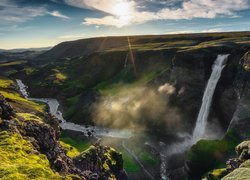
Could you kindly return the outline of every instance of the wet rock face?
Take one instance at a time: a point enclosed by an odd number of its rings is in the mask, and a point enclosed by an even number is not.
[[[250,118],[245,118],[247,119],[241,119],[237,121],[233,121],[231,125],[230,124],[230,129],[236,132],[240,139],[243,140],[249,138],[250,122]]]
[[[0,118],[5,119],[11,119],[14,115],[15,117],[15,113],[13,109],[10,104],[8,104],[5,98],[0,93]]]
[[[189,127],[184,129],[192,129],[197,117],[202,101],[203,94],[208,80],[211,74],[212,70],[212,66],[218,54],[230,54],[223,51],[223,53],[212,50],[209,50],[190,53],[192,52],[185,53],[185,52],[176,54],[172,61],[172,65],[171,70],[168,71],[155,80],[154,79],[153,85],[159,86],[165,83],[168,83],[174,86],[176,90],[176,92],[170,96],[170,103],[179,109],[183,118],[183,122],[188,124],[186,125]],[[214,94],[213,102],[210,115],[209,120],[218,119],[221,126],[225,130],[227,129],[229,124],[236,109],[238,101],[238,97],[234,87],[234,80],[236,76],[237,72],[238,64],[240,59],[233,54],[228,61],[226,66],[223,71],[221,77]]]
[[[237,92],[236,92],[235,88],[227,88],[223,90],[220,89],[219,88],[214,96],[214,104],[213,102],[214,111],[217,113],[220,120],[220,122],[222,126],[225,130],[227,129],[229,124],[230,124],[231,120],[236,109],[239,101]]]

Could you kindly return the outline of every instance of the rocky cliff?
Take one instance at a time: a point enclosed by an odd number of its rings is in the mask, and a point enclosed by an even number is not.
[[[67,155],[67,151],[71,149],[65,149],[59,142],[59,138],[60,130],[58,120],[48,114],[44,110],[44,105],[29,101],[23,98],[16,92],[14,83],[11,80],[1,77],[0,100],[0,150],[1,154],[0,171],[0,179],[32,179],[41,178],[50,179],[54,178],[59,179],[107,179],[111,178],[122,179],[126,179],[126,174],[123,168],[123,162],[122,155],[109,147],[104,147],[98,143],[91,146],[88,149],[77,156],[72,158]]]
[[[243,162],[248,159],[242,159],[240,154],[244,151],[246,151],[241,149],[249,149],[246,146],[241,144],[236,147],[241,141],[248,140],[250,131],[249,120],[250,115],[249,106],[250,106],[249,99],[249,91],[248,93],[249,85],[249,71],[245,68],[248,61],[248,56],[249,52],[247,52],[241,56],[235,55],[237,56],[233,57],[238,59],[237,72],[232,82],[232,87],[235,91],[235,95],[231,94],[232,95],[228,94],[228,99],[232,101],[231,105],[235,106],[234,107],[234,113],[230,115],[227,120],[229,124],[227,131],[224,137],[220,140],[212,141],[214,140],[201,140],[191,148],[187,156],[186,168],[188,169],[189,174],[190,178],[195,179],[199,179],[208,171],[215,168],[225,167],[224,169],[217,169],[212,172],[208,174],[208,179],[220,179],[226,175],[230,174],[224,178],[227,179],[243,179],[248,176],[244,173],[248,171],[247,169],[238,169]],[[225,166],[225,162],[226,162],[228,158],[234,158],[234,152],[235,146],[237,154],[241,157],[227,161],[227,169]],[[230,108],[230,103],[226,103],[228,107],[221,108],[218,104],[216,107],[221,109],[223,113],[228,115],[230,111],[223,112],[223,108],[224,109]],[[227,92],[230,92],[230,88],[225,90],[227,96]],[[225,101],[223,102],[225,107]],[[233,96],[235,98],[233,101]]]
[[[216,179],[229,180],[235,179],[239,180],[248,179],[250,176],[250,141],[245,141],[236,146],[235,150],[238,156],[238,157],[230,159],[226,162],[226,168],[213,170],[214,171],[209,172],[206,178],[208,180],[218,180]]]

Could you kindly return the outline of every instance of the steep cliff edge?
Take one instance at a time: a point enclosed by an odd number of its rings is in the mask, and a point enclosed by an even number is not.
[[[103,146],[99,144],[95,144],[75,158],[70,158],[66,153],[71,149],[65,149],[59,142],[59,133],[60,135],[58,120],[51,116],[45,112],[45,106],[25,99],[20,96],[15,89],[16,88],[14,82],[8,79],[1,77],[0,92],[0,149],[1,153],[0,172],[0,179],[35,179],[39,178],[52,179],[107,179],[109,178],[126,179],[126,174],[123,169],[123,164],[122,155],[111,148]]]
[[[198,179],[202,177],[206,172],[214,168],[223,168],[221,169],[217,169],[209,173],[207,179],[220,179],[231,172],[233,173],[225,177],[225,179],[242,179],[247,176],[243,175],[250,170],[244,169],[237,169],[243,161],[240,161],[237,159],[228,162],[227,164],[231,164],[234,168],[229,169],[225,170],[225,163],[228,158],[234,157],[234,150],[237,144],[238,144],[242,141],[250,139],[250,126],[249,122],[250,116],[249,106],[250,108],[249,95],[249,72],[246,67],[249,60],[249,52],[242,55],[237,55],[234,57],[238,58],[237,73],[234,79],[232,84],[237,96],[236,97],[237,101],[234,112],[228,120],[230,123],[226,133],[222,140],[201,140],[191,148],[187,156],[186,168],[188,169],[189,175],[192,179]],[[240,145],[235,149],[239,149]],[[239,155],[242,153],[237,151]],[[234,97],[231,94],[230,98]],[[227,89],[226,92],[230,90],[231,89]],[[226,114],[230,113],[225,111]],[[218,108],[221,106],[217,106]],[[227,109],[227,107],[223,109]]]

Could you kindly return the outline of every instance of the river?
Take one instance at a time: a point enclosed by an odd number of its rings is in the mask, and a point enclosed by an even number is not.
[[[58,100],[57,99],[47,98],[33,98],[29,97],[29,94],[27,90],[28,87],[19,79],[16,79],[16,80],[19,90],[24,97],[29,100],[34,101],[46,103],[48,105],[50,114],[54,116],[58,119],[60,120],[60,127],[64,130],[70,130],[83,133],[87,136],[90,131],[93,136],[102,137],[108,137],[119,138],[128,139],[133,136],[133,135],[132,131],[126,130],[120,130],[107,128],[95,126],[88,126],[76,124],[71,122],[67,122],[63,117],[62,113],[59,109],[60,104]]]

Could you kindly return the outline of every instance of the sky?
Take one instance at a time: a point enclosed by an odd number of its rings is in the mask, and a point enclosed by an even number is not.
[[[0,49],[28,48],[53,46],[61,42],[93,37],[108,36],[158,34],[198,33],[205,32],[250,31],[250,0],[0,0]]]

